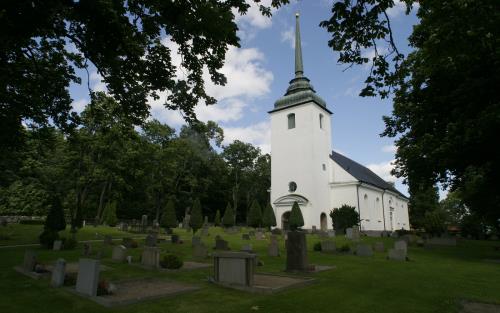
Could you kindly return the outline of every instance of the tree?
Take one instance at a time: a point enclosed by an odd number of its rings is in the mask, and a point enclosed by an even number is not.
[[[425,213],[424,224],[425,231],[429,234],[433,236],[439,236],[446,232],[447,227],[446,220],[446,216],[444,211],[438,209],[433,211],[429,211]]]
[[[214,220],[214,225],[217,226],[221,226],[221,221],[220,210],[217,210],[216,213]]]
[[[193,229],[193,235],[199,229],[203,226],[203,218],[200,200],[196,199],[193,204],[192,210],[191,211],[191,215],[189,223],[191,228]]]
[[[44,229],[57,232],[60,231],[65,230],[66,226],[66,222],[64,216],[64,212],[59,196],[52,196],[51,207],[48,214],[45,222]]]
[[[439,204],[440,209],[446,214],[447,222],[451,225],[455,226],[459,226],[462,222],[463,218],[469,214],[469,211],[461,199],[459,191],[449,192],[445,199],[441,200]]]
[[[103,220],[106,225],[115,227],[118,222],[116,211],[117,206],[116,201],[111,201],[106,204],[103,215]]]
[[[275,216],[274,211],[269,201],[265,208],[263,213],[262,224],[264,227],[268,228],[273,227],[277,225]]]
[[[177,227],[178,223],[176,215],[174,201],[171,199],[169,199],[166,205],[163,213],[162,216],[160,224],[162,227],[169,228],[171,229]]]
[[[420,228],[424,227],[425,221],[425,213],[434,211],[439,208],[439,196],[437,187],[428,182],[424,183],[419,183],[415,180],[412,180],[410,184],[409,193],[410,193],[409,210],[409,214],[410,222],[413,228]]]
[[[484,217],[492,227],[500,228],[500,194],[495,189],[500,177],[500,152],[490,148],[500,130],[498,93],[496,86],[500,85],[499,39],[500,29],[499,2],[492,0],[471,3],[467,1],[427,1],[405,0],[408,14],[412,4],[418,3],[417,22],[409,39],[413,51],[406,56],[397,49],[387,11],[396,4],[393,0],[341,0],[333,2],[331,19],[320,24],[333,35],[328,45],[340,53],[339,62],[350,65],[368,63],[372,65],[365,87],[361,92],[362,96],[379,95],[386,98],[392,93],[394,101],[392,115],[384,118],[386,128],[382,135],[396,138],[397,151],[394,174],[412,184],[412,180],[425,185],[439,183],[451,190],[460,190],[465,204],[470,210]],[[363,56],[363,49],[374,49],[374,57],[370,59]],[[380,46],[384,43],[389,43],[385,48]]]
[[[332,225],[334,229],[338,232],[342,232],[346,229],[358,225],[359,221],[359,215],[355,207],[345,204],[344,204],[339,208],[334,208],[329,214],[332,220]]]
[[[234,212],[230,203],[228,202],[225,210],[222,222],[223,226],[228,227],[234,226],[235,220]]]
[[[254,200],[250,208],[248,215],[248,222],[249,226],[256,228],[261,226],[262,224],[262,212],[261,208],[259,204],[256,200]]]
[[[289,220],[289,226],[292,231],[295,231],[301,228],[304,224],[303,216],[301,212],[300,208],[297,202],[298,201],[295,201],[292,206],[292,207]]]

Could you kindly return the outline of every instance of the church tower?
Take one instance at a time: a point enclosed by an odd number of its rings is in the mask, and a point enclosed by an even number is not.
[[[304,76],[299,21],[299,15],[296,15],[295,54],[295,77],[289,82],[289,86],[284,96],[277,100],[274,105],[274,109],[269,112],[271,121],[271,202],[274,208],[278,227],[287,228],[288,216],[294,201],[298,201],[304,220],[304,228],[310,229],[314,226],[319,229],[331,228],[328,222],[328,214],[330,210],[330,183],[331,163],[330,158],[331,150],[331,112],[327,109],[325,101],[318,96],[308,78]]]

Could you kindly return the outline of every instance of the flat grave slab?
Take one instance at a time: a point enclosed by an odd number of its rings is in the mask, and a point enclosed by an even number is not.
[[[71,263],[67,263],[66,266],[65,273],[67,274],[71,274],[78,273],[79,262],[73,262]],[[100,264],[100,272],[109,270],[112,269],[108,266]],[[54,265],[52,264],[46,266],[47,271],[52,272]]]
[[[46,270],[48,271],[39,273],[41,272],[30,271],[26,270],[23,266],[15,266],[14,269],[15,271],[33,279],[35,279],[37,280],[41,278],[49,278],[51,273],[46,267]]]
[[[112,294],[92,297],[82,296],[108,308],[109,307],[122,306],[144,301],[162,298],[199,290],[200,287],[184,283],[155,278],[148,278],[146,279],[138,279],[113,282],[117,288],[116,292]],[[71,292],[81,296],[81,294],[76,293],[75,288],[68,288]]]
[[[254,293],[269,294],[275,293],[291,288],[295,288],[307,285],[312,283],[315,279],[307,277],[299,277],[285,276],[270,274],[255,274],[253,277],[254,282],[253,286],[244,286],[240,285],[228,284],[217,282],[216,284],[226,287],[248,292]]]

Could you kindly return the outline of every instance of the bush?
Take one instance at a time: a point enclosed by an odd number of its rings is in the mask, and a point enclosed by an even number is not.
[[[440,210],[433,210],[435,211],[430,211],[425,213],[424,222],[424,227],[427,233],[431,235],[432,236],[439,236],[443,234],[446,230],[446,219],[445,212]]]
[[[304,222],[302,214],[299,206],[296,200],[293,204],[292,209],[290,215],[289,224],[290,230],[294,231],[301,228],[303,225],[304,227]]]
[[[66,250],[70,250],[75,249],[78,243],[76,239],[72,238],[62,238],[63,244],[63,249]]]
[[[46,248],[51,249],[53,248],[53,245],[54,241],[58,240],[59,238],[58,232],[53,230],[47,229],[46,229],[40,234],[39,239],[40,244]]]
[[[337,231],[341,231],[359,224],[359,215],[355,207],[344,204],[339,208],[335,208],[331,211],[329,215],[332,220],[332,224],[333,228]]]
[[[234,226],[235,218],[233,209],[230,203],[228,203],[225,210],[222,222],[223,226],[228,227]]]
[[[20,219],[19,224],[30,225],[43,225],[45,224],[45,220],[21,220]]]
[[[275,216],[274,211],[270,203],[268,203],[264,209],[262,220],[262,225],[267,228],[273,227],[276,226],[276,220]]]
[[[259,204],[256,200],[253,200],[250,209],[248,213],[248,225],[252,227],[257,228],[261,226],[262,222],[262,212],[261,208]]]
[[[217,210],[216,213],[214,220],[214,225],[217,226],[221,226],[221,221],[220,210]]]
[[[203,218],[202,213],[201,204],[199,199],[196,199],[193,204],[193,206],[189,223],[190,226],[193,230],[193,235],[199,229],[203,226]]]
[[[173,199],[169,199],[164,210],[160,223],[160,226],[167,228],[173,228],[177,227],[178,223],[176,215],[175,207]]]
[[[313,247],[313,250],[316,251],[322,251],[322,249],[321,242],[316,242]]]
[[[65,221],[63,208],[60,200],[58,196],[53,196],[52,200],[52,204],[49,212],[46,219],[45,224],[45,229],[55,231],[60,231],[66,229],[66,221]]]
[[[118,221],[116,213],[116,201],[110,201],[112,202],[108,202],[104,210],[103,216],[102,218],[105,224],[113,227],[117,225]]]
[[[463,216],[462,220],[460,224],[461,231],[461,235],[466,238],[481,239],[485,239],[487,234],[487,225],[484,219],[480,217],[475,214],[470,214]]]
[[[163,268],[170,269],[178,269],[182,267],[183,265],[183,261],[178,256],[171,254],[166,254],[160,262],[160,266]]]
[[[342,245],[339,249],[338,247],[337,251],[341,252],[346,253],[350,251],[350,246],[347,244]]]

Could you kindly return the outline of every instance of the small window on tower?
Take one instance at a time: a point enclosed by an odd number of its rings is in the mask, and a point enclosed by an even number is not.
[[[319,121],[320,129],[323,129],[323,115],[321,114],[319,114]]]
[[[326,171],[326,165],[324,164],[322,164],[322,167],[323,171]]]
[[[295,128],[295,114],[293,113],[289,114],[288,115],[288,129],[292,129]]]

